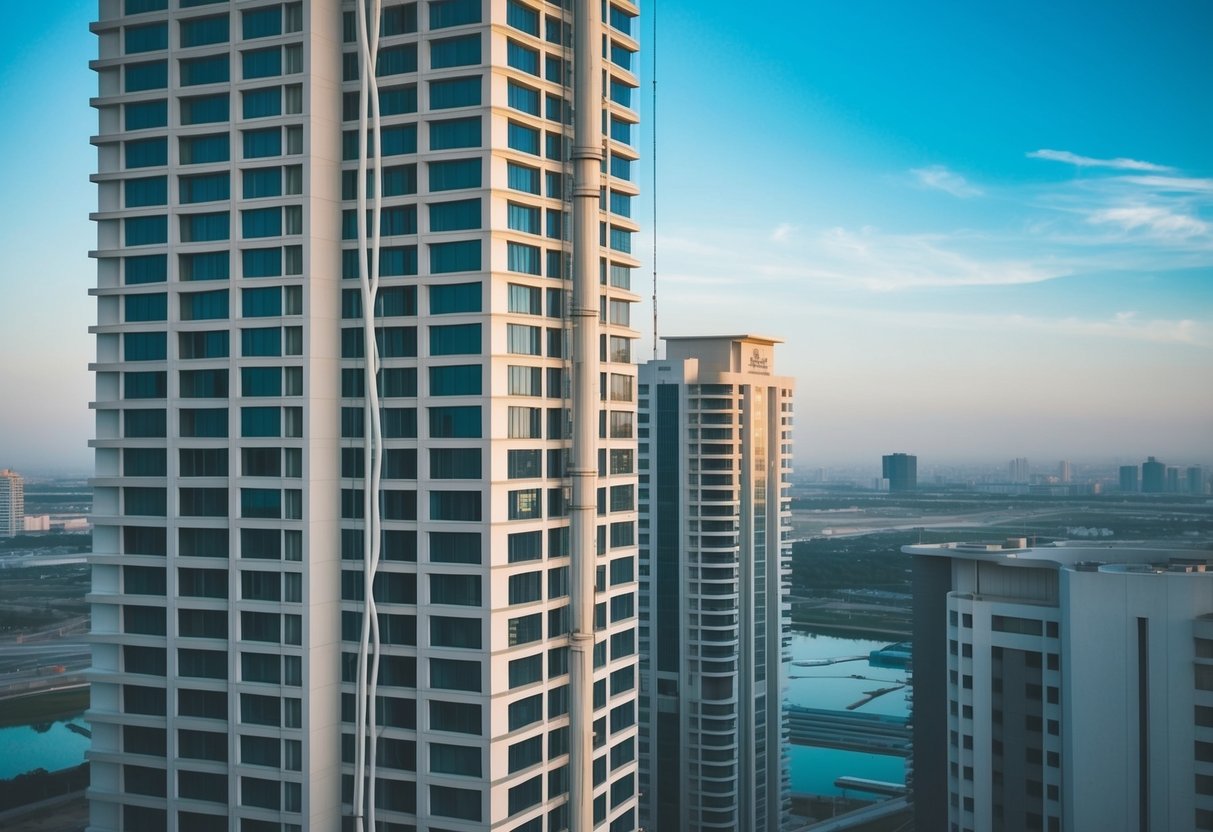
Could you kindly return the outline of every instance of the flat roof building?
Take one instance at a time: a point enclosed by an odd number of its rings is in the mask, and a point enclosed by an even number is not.
[[[92,570],[91,830],[434,830],[636,829],[636,366],[632,363],[638,139],[639,7],[631,0],[386,0],[369,4],[350,0],[100,0],[96,34],[97,188],[94,539]],[[612,496],[602,518],[595,515],[597,489]],[[596,627],[595,603],[612,610]]]
[[[25,510],[24,505],[24,478],[16,472],[6,468],[0,471],[0,537],[9,537],[21,534],[24,529]]]
[[[641,365],[639,394],[640,620],[640,763],[641,827],[666,832],[721,830],[780,831],[788,820],[790,805],[786,718],[783,701],[787,687],[790,563],[788,488],[792,455],[792,378],[775,375],[774,348],[778,340],[752,335],[667,338],[666,358]]]
[[[1166,473],[1167,467],[1164,462],[1158,461],[1155,457],[1151,456],[1141,464],[1141,492],[1146,493],[1163,493],[1166,489]]]
[[[1213,828],[1213,551],[1160,544],[1097,545],[1072,543],[1030,546],[1024,538],[1003,543],[920,545],[902,547],[913,558],[914,606],[913,797],[918,828],[974,832],[991,829],[1132,830]]]
[[[917,487],[917,457],[906,453],[894,453],[882,457],[882,478],[887,480],[890,493],[902,493],[914,491]]]
[[[1119,487],[1122,492],[1137,492],[1139,485],[1139,470],[1137,465],[1123,465],[1119,467]]]

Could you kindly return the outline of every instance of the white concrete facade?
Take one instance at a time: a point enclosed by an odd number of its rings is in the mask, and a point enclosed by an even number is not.
[[[646,363],[640,368],[640,510],[641,731],[640,740],[641,821],[643,828],[684,832],[713,829],[779,830],[787,823],[790,805],[784,703],[787,680],[790,568],[788,483],[792,454],[792,378],[774,375],[774,339],[747,335],[667,339],[667,358]]]
[[[922,784],[946,776],[947,816],[951,830],[1018,829],[1068,830],[1213,829],[1213,565],[1213,553],[1155,545],[1098,546],[1059,544],[1030,547],[1021,539],[1003,544],[907,545],[905,553],[950,562],[951,588],[938,612],[947,616],[947,645],[915,645],[915,672],[947,673],[947,735],[926,739],[946,745],[947,772],[927,772],[915,763],[915,778]],[[915,709],[946,707],[916,695]],[[928,755],[916,733],[915,759]],[[936,795],[924,786],[917,798],[932,801]]]
[[[13,536],[21,533],[25,528],[24,489],[24,478],[19,474],[9,469],[2,469],[0,473],[0,537]]]
[[[364,360],[356,233],[358,72],[353,1],[101,0],[98,23],[98,136],[96,439],[91,827],[275,831],[352,829],[357,644],[362,614]],[[375,586],[382,643],[378,697],[377,819],[381,830],[561,830],[568,825],[568,269],[570,12],[536,0],[383,2],[379,63],[383,221],[378,335],[384,440],[382,561]],[[594,827],[620,832],[636,828],[635,399],[631,325],[636,141],[637,5],[611,0],[605,18],[607,154],[599,252],[603,346],[593,732]]]

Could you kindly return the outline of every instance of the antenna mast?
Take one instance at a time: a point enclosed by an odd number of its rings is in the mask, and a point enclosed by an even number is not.
[[[657,53],[656,49],[657,37],[657,25],[656,4],[655,0],[652,4],[652,41],[650,47],[652,58],[652,100],[650,116],[652,133],[652,147],[651,162],[652,180],[651,184],[652,198],[652,286],[653,346],[653,359],[657,361],[658,355],[659,332],[658,325],[658,293],[657,222],[658,203],[657,182]]]

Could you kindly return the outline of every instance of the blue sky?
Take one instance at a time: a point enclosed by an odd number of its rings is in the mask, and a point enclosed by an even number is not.
[[[893,449],[919,453],[921,465],[963,459],[1136,457],[1154,453],[1174,464],[1213,459],[1213,54],[1213,5],[1200,1],[987,4],[952,2],[781,2],[744,15],[724,0],[661,0],[657,8],[659,260],[661,331],[670,334],[748,330],[785,338],[777,366],[798,379],[797,453],[801,467],[874,460]],[[88,466],[92,300],[91,223],[94,113],[86,104],[96,85],[86,61],[96,50],[87,26],[94,3],[61,1],[15,8],[0,35],[0,100],[12,118],[0,134],[0,253],[0,391],[0,464]],[[640,293],[649,294],[651,169],[643,164],[643,178]],[[642,147],[650,154],[652,51],[643,56]],[[633,318],[647,336],[638,353],[650,355],[647,308]],[[646,50],[652,44],[650,15],[641,26]]]

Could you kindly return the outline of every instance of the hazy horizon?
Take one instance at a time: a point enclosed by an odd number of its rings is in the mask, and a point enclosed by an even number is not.
[[[801,468],[864,464],[894,450],[917,454],[920,466],[1005,458],[1140,461],[1150,454],[1180,466],[1213,460],[1213,102],[1202,86],[1213,74],[1213,5],[1170,0],[1141,11],[1089,2],[1051,9],[1046,18],[1030,7],[977,8],[935,1],[911,6],[785,4],[780,25],[719,0],[662,0],[658,51],[658,253],[660,332],[675,335],[753,331],[785,339],[776,352],[776,372],[796,376],[796,462]],[[3,34],[0,83],[14,118],[0,137],[4,192],[15,196],[0,206],[0,348],[1,353],[0,467],[89,470],[92,380],[93,264],[94,150],[96,77],[86,64],[96,53],[94,1],[68,0],[53,5],[14,8]],[[652,17],[642,21],[642,104],[638,255],[637,357],[651,356],[652,176]],[[705,83],[704,54],[730,67]]]

